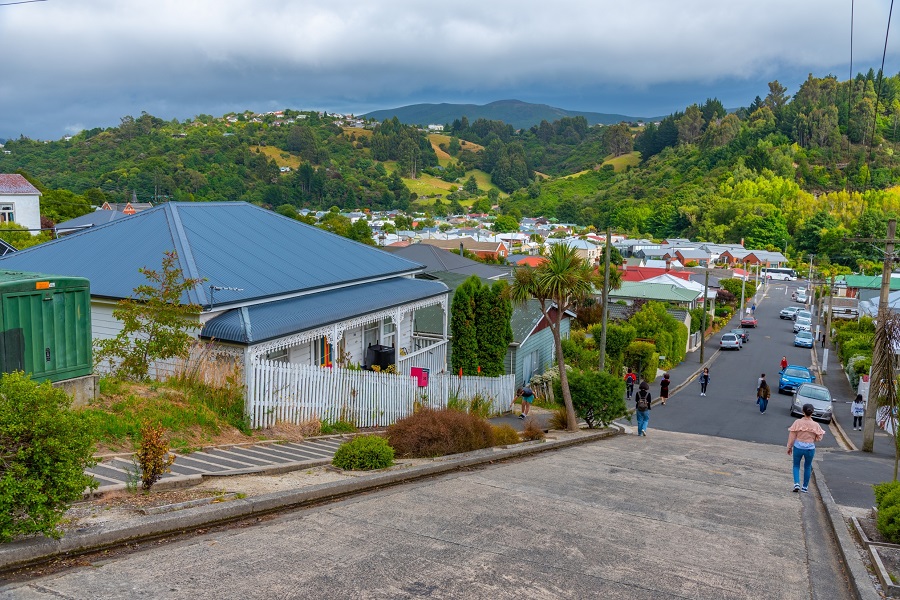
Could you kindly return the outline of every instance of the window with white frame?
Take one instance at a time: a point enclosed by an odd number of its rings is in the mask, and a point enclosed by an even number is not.
[[[363,342],[364,348],[368,348],[369,346],[378,344],[386,346],[393,346],[396,342],[396,326],[390,317],[385,319],[364,325],[363,336]]]
[[[396,341],[396,326],[390,318],[383,320],[382,327],[381,344],[387,346],[394,346]]]
[[[14,204],[0,204],[0,222],[15,222],[15,213]]]
[[[363,347],[368,348],[369,346],[378,344],[380,339],[380,322],[376,321],[365,325],[363,333]]]

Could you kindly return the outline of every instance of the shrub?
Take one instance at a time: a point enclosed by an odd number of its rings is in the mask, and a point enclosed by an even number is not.
[[[169,447],[164,428],[159,425],[145,424],[141,430],[139,447],[136,454],[136,458],[141,470],[141,479],[143,491],[150,491],[153,485],[166,473],[170,472],[170,466],[175,461],[175,457],[169,453]]]
[[[549,422],[549,428],[557,430],[566,430],[568,427],[568,420],[565,407],[556,407],[551,414]]]
[[[538,425],[536,420],[533,417],[526,419],[523,431],[521,435],[523,439],[530,441],[544,440],[546,436],[543,430]]]
[[[386,434],[390,444],[399,456],[410,457],[432,457],[486,448],[492,445],[492,433],[490,424],[479,416],[450,409],[438,410],[426,408],[400,420],[388,428]]]
[[[888,481],[873,485],[873,489],[876,502],[876,506],[880,509],[885,498],[887,496],[900,488],[900,481]]]
[[[628,345],[625,351],[625,364],[631,366],[643,378],[652,381],[655,379],[658,366],[658,356],[655,345],[649,342],[635,341]]]
[[[383,437],[376,435],[365,435],[356,437],[340,446],[333,457],[332,466],[346,470],[372,470],[386,468],[392,465],[394,460],[394,450]]]
[[[506,424],[502,424],[504,425],[492,426],[493,446],[502,446],[520,443],[521,439],[518,432],[511,426]]]
[[[91,425],[84,413],[70,411],[70,399],[63,391],[53,388],[50,383],[37,384],[24,374],[17,372],[0,376],[0,456],[4,457],[0,479],[0,542],[8,542],[17,536],[40,533],[57,538],[62,534],[56,529],[69,505],[80,498],[86,488],[96,488],[97,482],[83,471],[94,464]]]
[[[626,415],[627,411],[624,399],[625,385],[624,381],[608,373],[587,370],[581,371],[572,369],[568,374],[569,385],[576,414],[586,422],[589,428],[599,425],[604,426],[616,419]],[[555,393],[561,394],[561,390],[556,389]],[[559,387],[558,382],[554,384]]]

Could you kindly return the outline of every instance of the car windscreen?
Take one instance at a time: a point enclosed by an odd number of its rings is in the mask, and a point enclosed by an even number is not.
[[[826,401],[830,401],[831,397],[830,392],[826,389],[815,387],[805,387],[798,393],[798,397],[801,397],[815,400]]]
[[[811,323],[811,321],[809,318],[805,317],[798,316],[796,320],[797,323],[802,324],[807,324],[807,325]]]
[[[737,337],[733,334],[726,334],[722,336],[722,340],[725,341],[736,341]]]
[[[812,335],[810,332],[806,331],[800,331],[796,336],[797,339],[812,339]]]
[[[809,375],[807,371],[798,369],[786,369],[784,375],[788,377],[805,378],[809,379]]]
[[[801,310],[797,312],[797,317],[800,318],[811,318],[811,311]]]

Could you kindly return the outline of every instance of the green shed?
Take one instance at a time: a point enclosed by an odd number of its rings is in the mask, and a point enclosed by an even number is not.
[[[89,280],[84,278],[0,270],[0,372],[23,371],[31,375],[34,380],[55,382],[91,374],[93,369]]]

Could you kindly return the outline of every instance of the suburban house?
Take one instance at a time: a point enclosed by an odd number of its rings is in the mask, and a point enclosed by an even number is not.
[[[629,304],[638,299],[651,300],[666,303],[679,308],[692,309],[699,305],[698,301],[702,301],[703,293],[702,289],[698,291],[683,287],[674,283],[656,283],[623,281],[620,288],[616,290],[609,290],[610,303],[621,299]]]
[[[842,278],[846,285],[845,296],[851,298],[856,298],[863,301],[873,301],[876,308],[878,303],[882,281],[882,276],[854,275],[847,275]],[[888,284],[890,292],[900,291],[900,276],[892,276]]]
[[[101,210],[116,211],[121,212],[127,215],[131,215],[154,207],[151,203],[143,203],[137,202],[136,195],[133,194],[133,198],[132,201],[124,203],[114,203],[106,202],[101,206]]]
[[[19,174],[0,174],[0,223],[12,222],[31,230],[32,235],[37,235],[40,231],[41,226],[40,215],[40,200],[41,192],[35,187],[23,176]]]
[[[502,258],[505,259],[509,252],[507,247],[504,243],[499,241],[493,242],[485,242],[477,241],[470,237],[459,237],[461,238],[444,240],[436,239],[423,239],[418,243],[431,245],[446,250],[454,250],[458,251],[461,246],[466,250],[483,259],[498,260]]]
[[[525,303],[513,306],[511,321],[513,338],[504,361],[505,373],[514,374],[517,387],[530,380],[535,373],[541,373],[554,363],[556,356],[552,333],[536,299],[532,299]],[[431,246],[417,244],[406,248],[390,249],[392,253],[425,265],[424,271],[415,277],[425,279],[435,279],[445,284],[452,292],[472,275],[478,276],[484,285],[490,285],[499,280],[508,279],[509,270],[483,264]],[[414,329],[419,336],[439,336],[443,325],[442,316],[435,306],[417,311]],[[576,315],[568,310],[561,320],[560,329],[563,339],[569,336],[571,319]],[[555,309],[551,309],[551,317],[556,317]]]
[[[181,203],[171,202],[2,257],[0,268],[86,277],[91,281],[92,336],[96,339],[114,338],[122,324],[111,315],[118,301],[132,296],[134,288],[147,282],[139,268],[159,269],[166,251],[177,251],[177,264],[185,277],[202,280],[183,295],[182,302],[200,305],[198,338],[208,341],[215,352],[246,366],[252,361],[263,360],[318,366],[369,365],[369,346],[378,346],[389,354],[398,371],[408,375],[411,366],[427,367],[437,374],[445,369],[448,290],[443,283],[414,278],[424,268],[419,264],[243,202]],[[438,334],[420,338],[413,326],[417,310],[438,306],[444,322]]]

